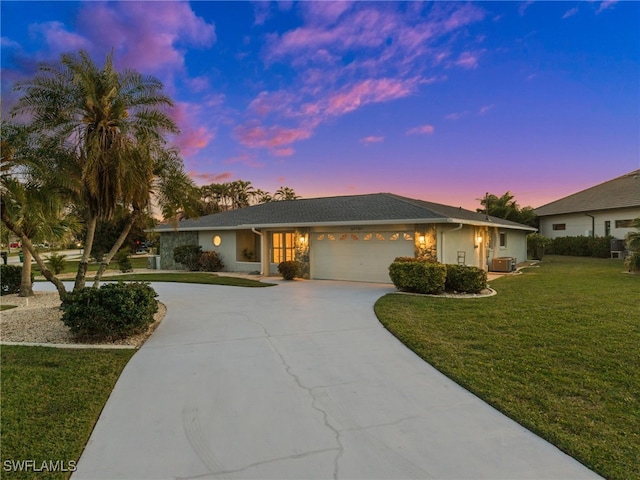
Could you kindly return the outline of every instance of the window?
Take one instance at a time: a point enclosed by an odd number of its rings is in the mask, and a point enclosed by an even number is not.
[[[554,231],[561,230],[566,230],[566,224],[562,223],[563,224],[554,224],[553,223],[552,228]]]
[[[633,226],[633,220],[629,219],[627,220],[616,220],[615,223],[615,228],[632,228]]]
[[[502,248],[506,248],[507,246],[507,234],[504,232],[500,232],[499,235],[499,246]]]
[[[605,236],[609,236],[611,233],[611,221],[606,221],[604,222]]]
[[[274,232],[272,235],[272,263],[279,263],[285,261],[291,261],[295,260],[295,235],[291,232]]]

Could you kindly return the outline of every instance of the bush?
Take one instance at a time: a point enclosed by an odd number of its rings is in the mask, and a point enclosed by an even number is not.
[[[0,295],[15,294],[20,292],[22,272],[22,266],[12,265],[0,265]],[[32,271],[31,278],[32,284],[34,280],[34,274]]]
[[[132,272],[133,268],[131,261],[129,257],[130,252],[128,247],[118,251],[115,256],[115,259],[121,272],[123,273]]]
[[[461,293],[479,293],[486,288],[487,282],[487,273],[483,270],[477,267],[461,265],[446,265],[446,272],[445,291]]]
[[[181,264],[185,265],[189,271],[197,271],[200,269],[199,262],[202,251],[201,246],[197,245],[182,245],[174,248],[173,255],[174,261]]]
[[[62,304],[62,320],[75,336],[90,337],[96,340],[111,340],[123,338],[146,331],[149,326],[153,321],[158,308],[155,298],[157,294],[147,283],[139,282],[128,283],[118,282],[103,285],[100,289],[86,288],[68,293]]]
[[[397,288],[402,291],[426,294],[438,294],[444,292],[446,277],[446,266],[441,264],[412,258],[405,260],[402,256],[389,266],[389,274],[392,281]]]
[[[279,273],[281,274],[284,280],[292,280],[299,275],[299,271],[301,266],[299,262],[295,261],[286,261],[279,263],[277,268]]]
[[[611,236],[599,237],[573,236],[575,237],[559,237],[551,240],[546,252],[550,254],[606,258],[610,257]]]
[[[543,235],[538,233],[534,233],[527,236],[527,253],[529,258],[536,260],[542,260],[546,249],[550,244],[551,240]]]
[[[55,276],[63,272],[67,264],[66,259],[66,255],[63,254],[51,253],[46,262],[47,267]]]
[[[223,270],[224,265],[220,256],[218,252],[212,251],[205,252],[201,252],[198,263],[200,271],[207,272],[215,272]]]

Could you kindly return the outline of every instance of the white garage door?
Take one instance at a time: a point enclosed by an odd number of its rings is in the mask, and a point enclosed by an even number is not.
[[[407,231],[382,231],[378,232],[319,232],[312,234],[310,248],[311,274],[313,278],[357,281],[390,283],[388,268],[395,258],[401,256],[414,256],[414,233]]]

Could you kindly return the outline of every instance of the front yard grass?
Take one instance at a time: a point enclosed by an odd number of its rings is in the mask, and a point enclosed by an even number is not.
[[[2,420],[1,425],[3,478],[14,479],[57,479],[68,478],[69,473],[60,472],[4,471],[9,461],[35,460],[36,467],[40,468],[43,462],[59,462],[68,470],[70,461],[77,462],[103,407],[124,367],[136,350],[80,349],[65,349],[42,347],[3,345],[1,349],[1,402]]]
[[[549,256],[536,267],[525,269],[523,275],[503,277],[490,283],[498,292],[498,296],[476,299],[452,299],[390,294],[381,298],[375,305],[376,314],[385,327],[426,361],[461,385],[521,424],[544,438],[609,480],[640,478],[640,276],[624,274],[623,262],[601,259]]]
[[[219,285],[248,287],[264,287],[273,286],[276,284],[263,282],[256,280],[242,277],[220,276],[211,273],[199,272],[176,272],[174,273],[148,273],[132,274],[112,275],[103,277],[103,281],[136,281],[159,282],[193,283],[202,284]]]

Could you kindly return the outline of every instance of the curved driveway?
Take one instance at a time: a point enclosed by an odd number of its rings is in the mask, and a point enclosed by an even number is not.
[[[169,311],[161,325],[125,368],[96,426],[72,479],[226,479],[249,478],[262,479],[361,478],[542,479],[597,478],[595,474],[450,381],[408,350],[379,324],[372,309],[375,300],[391,289],[384,285],[321,281],[295,281],[258,289],[201,285],[153,284]]]

